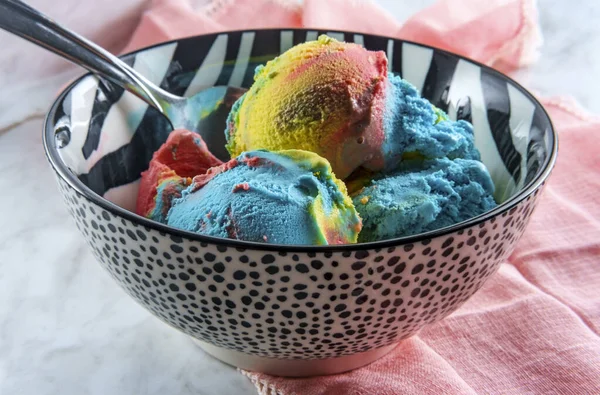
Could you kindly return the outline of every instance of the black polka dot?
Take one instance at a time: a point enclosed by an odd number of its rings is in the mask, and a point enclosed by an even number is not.
[[[358,259],[363,259],[369,256],[369,252],[367,251],[357,251],[355,254],[355,258]]]
[[[344,304],[339,304],[335,306],[334,311],[336,312],[340,312],[346,310],[347,306]]]
[[[363,304],[368,300],[368,296],[366,295],[361,295],[363,296],[359,296],[356,300],[356,304]]]
[[[302,300],[308,297],[308,294],[305,292],[298,292],[294,294],[294,297],[299,300]]]
[[[225,265],[221,262],[219,262],[213,265],[213,270],[218,273],[223,273],[225,270]]]
[[[182,247],[177,245],[178,244],[171,244],[171,251],[176,252],[174,253],[181,254],[183,252],[183,248]]]
[[[423,270],[424,266],[423,264],[418,264],[414,266],[411,272],[414,275],[419,273]]]
[[[308,273],[309,269],[305,264],[300,263],[295,266],[295,269],[300,273]]]
[[[442,248],[446,248],[450,246],[454,241],[454,239],[453,237],[449,237],[443,242],[442,247]]]
[[[278,273],[279,272],[279,268],[277,266],[273,265],[266,268],[266,272],[269,274],[273,275]]]
[[[404,271],[406,267],[406,263],[404,262],[402,262],[394,268],[394,273],[396,274],[400,274]]]
[[[261,262],[265,264],[270,264],[276,261],[274,256],[270,254],[267,254],[263,256],[262,255]]]

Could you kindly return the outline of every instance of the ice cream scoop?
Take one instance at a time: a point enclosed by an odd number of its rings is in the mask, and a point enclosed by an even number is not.
[[[368,51],[358,44],[346,44],[325,36],[320,36],[318,40],[297,45],[264,66],[259,66],[256,71],[254,85],[234,104],[228,120],[226,135],[230,154],[234,157],[244,151],[258,149],[280,150],[287,149],[300,149],[315,152],[329,161],[337,177],[344,178],[360,165],[381,166],[383,162],[380,154],[384,136],[382,128],[387,61],[384,53]]]
[[[423,161],[415,160],[403,162],[398,170],[391,174],[377,176],[364,187],[353,194],[353,202],[363,221],[363,228],[359,237],[359,242],[366,242],[382,240],[411,235],[445,227],[477,216],[495,207],[496,203],[493,197],[494,185],[485,166],[477,160],[444,158]]]
[[[209,168],[223,164],[220,160],[213,156],[202,139],[198,134],[185,130],[180,129],[172,131],[167,140],[153,156],[148,170],[142,173],[136,205],[136,213],[160,222],[165,222],[173,199],[181,196],[181,192],[190,185],[193,177],[205,173]]]
[[[361,222],[343,183],[334,176],[328,161],[311,152],[299,150],[288,150],[279,152],[259,151],[246,152],[219,167],[212,168],[204,175],[195,177],[190,186],[183,191],[180,198],[175,198],[167,217],[167,225],[206,235],[257,242],[303,245],[318,245],[355,243],[361,227]]]
[[[388,73],[386,53],[369,51],[357,44],[343,43],[323,35],[318,40],[298,45],[256,70],[254,84],[233,106],[227,122],[226,134],[228,151],[235,156],[246,150],[261,149],[276,150],[298,148],[315,152],[329,160],[336,175],[343,180],[360,166],[373,171],[392,171],[403,158],[418,156],[432,158],[448,156],[452,157],[479,158],[473,144],[472,126],[464,121],[451,121],[443,111],[435,108],[425,99],[421,98],[416,89],[406,81]]]
[[[472,124],[462,120],[453,121],[441,110],[431,105],[429,101],[421,97],[416,88],[407,81],[395,75],[390,75],[386,85],[386,104],[383,119],[383,125],[385,136],[382,147],[383,155],[385,162],[382,170],[389,172],[394,170],[403,159],[426,158],[459,158],[480,160],[480,155],[474,144],[474,136]]]

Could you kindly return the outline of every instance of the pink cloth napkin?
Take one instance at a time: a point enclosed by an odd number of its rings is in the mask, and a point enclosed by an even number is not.
[[[542,99],[560,135],[560,154],[556,167],[530,224],[517,249],[494,277],[459,310],[441,322],[425,328],[419,335],[404,341],[388,356],[360,369],[340,375],[300,379],[281,378],[243,371],[261,394],[504,394],[600,394],[600,141],[597,137],[600,118],[583,113],[569,99]],[[421,42],[463,54],[504,71],[510,71],[535,61],[541,41],[534,0],[441,0],[401,25],[382,9],[368,1],[328,0],[306,0],[301,4],[279,0],[243,0],[213,1],[209,6],[195,6],[193,0],[155,0],[144,15],[126,51],[159,41],[221,30],[266,27],[304,27],[348,30],[394,36]]]

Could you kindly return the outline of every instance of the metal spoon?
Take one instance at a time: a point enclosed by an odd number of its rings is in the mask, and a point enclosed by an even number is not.
[[[224,147],[225,143],[224,129],[226,117],[232,104],[246,91],[246,89],[223,86],[215,86],[202,91],[189,98],[173,95],[152,83],[111,53],[81,36],[59,25],[37,10],[18,0],[0,0],[0,28],[26,39],[59,55],[109,80],[135,95],[156,109],[168,119],[174,129],[185,129],[197,132],[201,135],[213,153],[222,159],[229,159]],[[219,133],[210,133],[219,127]]]

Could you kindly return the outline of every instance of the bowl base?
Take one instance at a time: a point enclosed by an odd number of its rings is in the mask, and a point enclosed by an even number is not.
[[[397,345],[397,343],[360,353],[336,358],[305,360],[282,359],[254,356],[220,347],[192,338],[194,342],[207,353],[213,357],[225,363],[241,369],[278,376],[291,377],[303,377],[323,375],[331,375],[346,372],[367,365],[384,356],[394,349]]]

